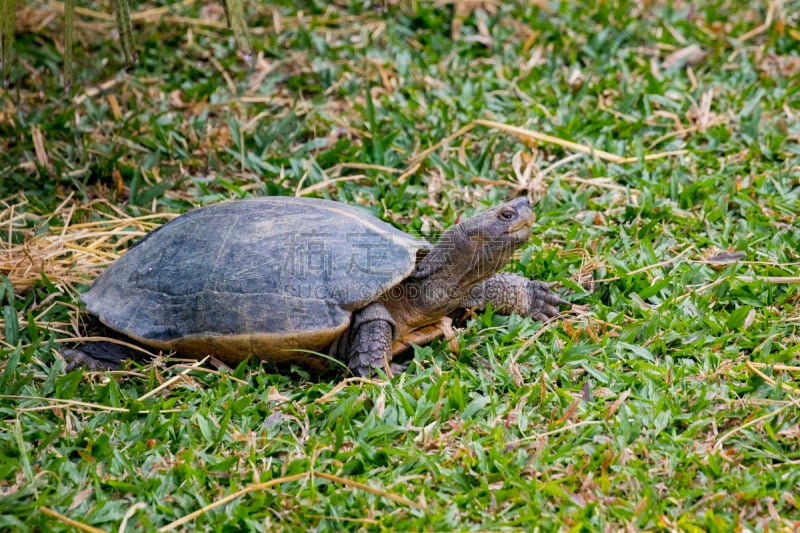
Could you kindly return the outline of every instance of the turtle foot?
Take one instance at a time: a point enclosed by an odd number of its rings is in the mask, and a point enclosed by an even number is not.
[[[559,307],[572,305],[555,293],[550,291],[550,285],[546,283],[534,280],[528,280],[527,290],[528,298],[528,304],[527,308],[522,314],[543,322],[560,316],[560,311]]]
[[[390,373],[388,376],[386,372],[386,367],[359,367],[351,370],[357,377],[370,378],[368,379],[377,378],[382,378],[386,377],[390,378],[395,375],[403,373],[407,370],[409,366],[408,364],[404,364],[392,362],[387,366]]]
[[[126,348],[115,343],[104,341],[85,343],[76,349],[65,349],[59,350],[60,355],[66,360],[66,372],[70,372],[79,368],[84,368],[91,371],[106,371],[119,369],[123,361],[131,358],[130,354]]]

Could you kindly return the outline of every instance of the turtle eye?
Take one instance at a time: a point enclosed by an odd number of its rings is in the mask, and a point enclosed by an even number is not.
[[[505,209],[500,212],[498,216],[502,219],[508,221],[513,219],[515,214],[513,210],[509,209]]]

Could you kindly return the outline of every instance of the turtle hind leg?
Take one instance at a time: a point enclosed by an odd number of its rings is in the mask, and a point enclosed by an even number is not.
[[[394,372],[400,372],[404,370],[403,366],[392,364],[392,346],[395,330],[395,325],[388,310],[381,303],[372,303],[354,315],[347,344],[344,350],[344,360],[351,372],[357,376],[364,377],[376,375],[380,369],[388,375]]]
[[[122,363],[127,360],[135,359],[129,349],[124,346],[112,342],[104,341],[97,341],[83,344],[73,349],[61,349],[59,352],[66,362],[66,373],[82,367],[91,371],[102,371],[119,369]]]

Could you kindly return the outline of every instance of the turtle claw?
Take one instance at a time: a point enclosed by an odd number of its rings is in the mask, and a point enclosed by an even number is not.
[[[410,364],[404,364],[392,362],[391,364],[390,362],[390,371],[391,371],[393,375],[400,374],[404,373],[408,368]]]
[[[572,306],[569,302],[565,300],[555,293],[550,291],[550,284],[534,280],[529,280],[528,285],[528,308],[524,315],[543,322],[560,316],[560,306]]]

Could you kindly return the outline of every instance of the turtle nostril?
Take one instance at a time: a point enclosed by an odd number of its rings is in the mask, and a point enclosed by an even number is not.
[[[513,201],[513,206],[517,207],[521,206],[530,207],[530,203],[529,199],[525,196],[524,197],[520,197]]]

